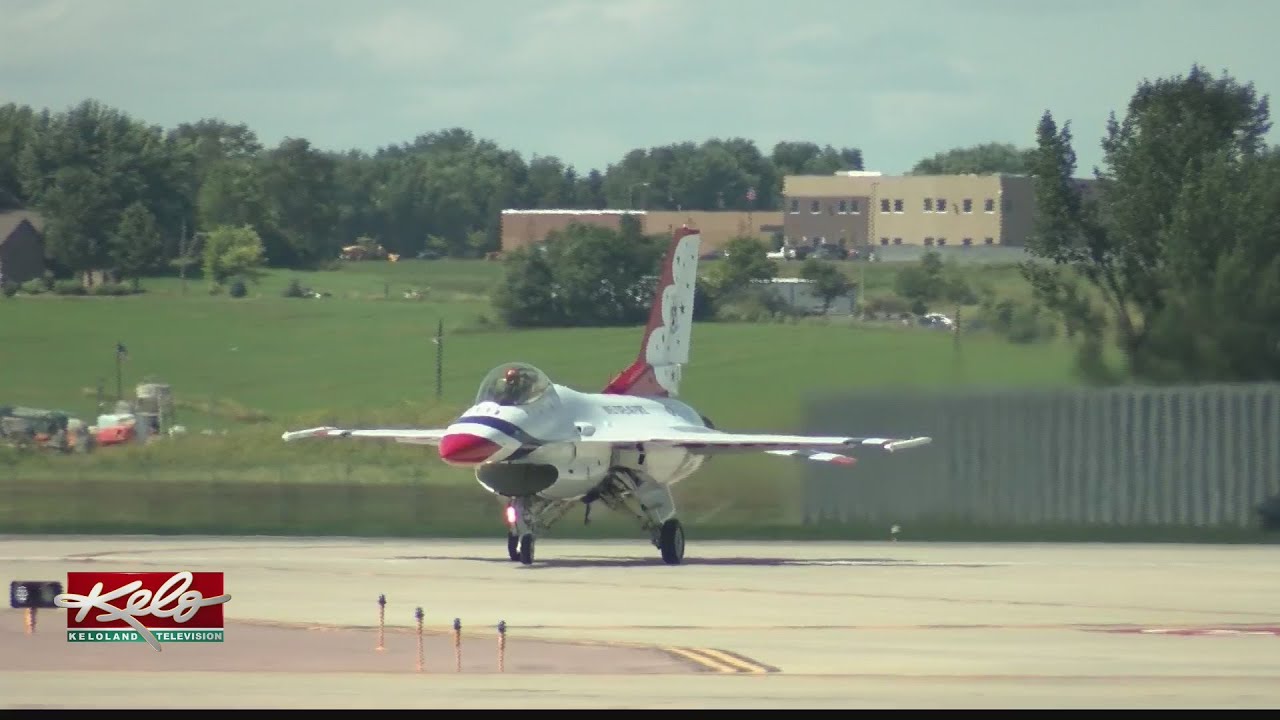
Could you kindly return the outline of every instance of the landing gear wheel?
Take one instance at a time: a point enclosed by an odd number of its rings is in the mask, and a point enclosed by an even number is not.
[[[684,531],[679,520],[674,518],[665,522],[661,527],[659,535],[659,547],[664,562],[673,565],[680,564],[683,560],[685,545]]]
[[[531,534],[526,534],[520,539],[519,554],[519,559],[522,564],[528,565],[532,564],[534,553],[534,536]]]
[[[513,533],[508,533],[507,546],[509,557],[511,561],[520,561],[519,540],[518,536]]]

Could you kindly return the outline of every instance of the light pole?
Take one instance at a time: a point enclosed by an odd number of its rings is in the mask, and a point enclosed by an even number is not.
[[[629,188],[629,199],[630,209],[635,209],[634,190],[637,187],[650,187],[650,182],[640,182],[638,183],[633,183]]]

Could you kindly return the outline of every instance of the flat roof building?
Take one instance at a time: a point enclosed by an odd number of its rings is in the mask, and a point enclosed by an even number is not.
[[[828,175],[787,176],[784,180],[784,235],[791,244],[832,243],[854,246],[1024,246],[1034,227],[1035,200],[1032,178],[1025,176],[997,175],[960,175],[886,176],[868,173]]]
[[[574,222],[620,229],[622,217],[630,214],[640,220],[641,232],[647,235],[661,234],[668,235],[683,225],[698,229],[702,236],[701,252],[705,254],[722,249],[729,240],[737,236],[756,237],[772,246],[774,234],[783,234],[783,213],[776,211],[745,212],[741,211],[669,211],[609,209],[600,210],[550,209],[522,210],[509,209],[502,212],[501,251],[507,252],[532,244],[542,243],[552,231],[563,230]]]

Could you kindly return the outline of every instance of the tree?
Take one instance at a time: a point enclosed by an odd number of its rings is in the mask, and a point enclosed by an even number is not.
[[[257,279],[264,261],[264,249],[262,241],[257,232],[251,226],[218,226],[208,232],[205,238],[203,251],[204,259],[204,274],[215,287],[221,287],[230,278],[240,278]]]
[[[109,257],[114,267],[121,277],[128,278],[132,281],[135,291],[139,289],[141,278],[155,267],[162,255],[163,241],[154,217],[142,203],[135,202],[122,212],[120,222],[110,242]]]
[[[505,267],[504,280],[495,290],[492,301],[501,321],[512,327],[554,327],[562,321],[557,306],[554,274],[543,249],[536,246],[526,246],[507,254],[504,259]]]
[[[895,293],[912,303],[912,310],[917,314],[923,314],[935,303],[942,301],[966,304],[978,301],[976,295],[969,286],[963,275],[954,264],[944,263],[938,251],[927,251],[921,257],[919,263],[903,267],[895,278]]]
[[[835,299],[847,295],[853,288],[853,284],[849,279],[834,263],[813,258],[807,258],[802,266],[800,274],[801,278],[814,282],[813,288],[815,293],[823,302],[822,313],[826,313]]]
[[[564,230],[552,233],[543,247],[522,248],[508,255],[505,280],[495,293],[494,304],[500,316],[510,325],[520,327],[574,326],[583,327],[614,326],[643,323],[651,305],[653,283],[647,280],[656,274],[667,241],[659,237],[640,238],[633,242],[623,242],[621,233],[608,228],[574,223]]]
[[[1012,144],[992,142],[940,152],[931,157],[919,160],[909,174],[918,175],[985,174],[1026,174],[1029,169],[1034,148],[1019,148]]]
[[[766,280],[777,276],[777,263],[767,257],[767,250],[764,244],[754,237],[742,236],[730,239],[725,245],[726,257],[715,266],[710,274],[717,299],[749,288],[752,280]]]
[[[1097,192],[1086,193],[1073,177],[1076,161],[1068,122],[1060,128],[1047,110],[1041,118],[1033,161],[1038,217],[1030,252],[1054,264],[1027,262],[1022,267],[1039,300],[1065,320],[1068,333],[1079,337],[1080,367],[1101,381],[1123,377],[1159,382],[1280,379],[1280,187],[1275,150],[1266,148],[1262,138],[1270,128],[1268,99],[1225,74],[1216,79],[1195,65],[1188,75],[1142,82],[1131,99],[1123,122],[1111,116],[1103,142],[1105,170],[1096,170]],[[1108,329],[1125,362],[1118,371],[1103,361]]]

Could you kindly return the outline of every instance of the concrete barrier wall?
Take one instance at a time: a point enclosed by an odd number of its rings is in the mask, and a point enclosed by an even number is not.
[[[804,482],[806,523],[853,523],[878,527],[937,519],[977,526],[1170,526],[1212,528],[1257,528],[1257,505],[1280,490],[1280,384],[1177,388],[1131,388],[1096,390],[958,392],[939,396],[887,391],[824,398],[811,403],[807,430],[816,433],[932,435],[934,445],[893,455],[863,452],[854,471],[815,464],[809,470]]]

